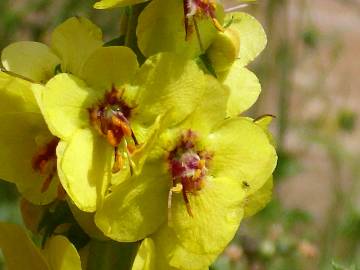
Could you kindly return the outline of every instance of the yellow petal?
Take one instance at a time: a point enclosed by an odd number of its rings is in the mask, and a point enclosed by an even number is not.
[[[100,204],[105,193],[105,189],[110,182],[111,172],[111,167],[113,148],[102,138],[88,129],[79,129],[72,137],[69,143],[60,142],[60,148],[65,147],[57,152],[58,160],[58,168],[60,180],[65,190],[72,200],[80,210],[88,212],[96,211],[96,207]]]
[[[206,79],[206,87],[202,99],[196,107],[195,111],[187,118],[185,122],[181,124],[181,128],[184,129],[188,128],[201,133],[201,135],[206,136],[219,122],[223,121],[226,117],[226,112],[227,102],[229,97],[229,93],[228,89],[219,83],[213,76],[207,75],[205,79]]]
[[[98,92],[88,87],[83,81],[72,75],[63,73],[54,77],[47,83],[46,88],[42,93],[42,103],[45,119],[52,133],[58,137],[65,140],[69,139],[77,129],[81,128],[90,127],[90,122],[88,109],[92,107],[94,103],[97,103],[102,94],[99,90]]]
[[[276,153],[274,148],[269,141],[265,132],[250,119],[237,117],[239,118],[229,119],[223,122],[221,126],[208,136],[206,149],[214,154],[209,167],[209,174],[218,177],[228,177],[244,183],[244,189],[248,196],[260,188],[268,179],[271,175],[276,165],[277,159]]]
[[[149,238],[147,238],[143,240],[137,253],[132,267],[132,270],[155,270],[155,248],[153,240]]]
[[[139,86],[139,90],[137,100],[138,107],[134,109],[133,121],[140,123],[145,126],[150,126],[159,115],[169,112],[167,119],[172,126],[176,125],[187,117],[190,113],[194,111],[201,98],[205,89],[205,78],[203,73],[199,68],[194,61],[184,59],[184,56],[168,53],[161,53],[149,58],[142,66],[138,74],[134,84]]]
[[[20,41],[12,44],[6,47],[2,52],[1,57],[1,61],[5,69],[14,73],[22,76],[31,80],[35,82],[40,82],[44,83],[53,76],[54,76],[55,68],[60,62],[59,58],[44,44],[36,42],[26,41]]]
[[[176,270],[180,269],[193,270],[201,270],[208,269],[209,265],[214,262],[218,255],[217,253],[212,254],[210,253],[192,253],[186,248],[181,245],[179,240],[176,236],[175,231],[171,228],[164,224],[155,234],[150,237],[154,242],[155,248],[154,253],[155,251],[156,270]]]
[[[162,160],[161,162],[151,163],[146,163],[142,171],[142,174],[137,177],[135,176],[120,184],[116,187],[110,195],[106,197],[102,206],[96,213],[95,218],[95,223],[103,232],[107,236],[119,242],[134,242],[143,239],[156,230],[166,218],[167,210],[167,200],[170,180],[166,174],[166,168],[161,168]]]
[[[68,72],[79,75],[84,64],[87,59],[97,48],[101,47],[103,43],[102,38],[102,33],[100,29],[90,21],[88,19],[81,17],[72,17],[57,27],[52,34],[51,46],[61,60],[62,72]]]
[[[3,72],[0,72],[0,96],[1,114],[8,113],[29,112],[40,113],[40,110],[33,92],[32,89],[33,84],[25,80],[15,77],[9,75]]]
[[[264,30],[260,23],[253,17],[246,13],[240,12],[236,12],[232,13],[227,13],[225,21],[231,22],[230,28],[237,30],[240,36],[240,44],[239,57],[238,61],[241,66],[245,66],[259,55],[265,47],[267,42],[266,35]]]
[[[270,115],[264,115],[259,117],[254,120],[255,123],[262,128],[267,135],[271,144],[275,146],[276,146],[276,144],[275,140],[273,136],[269,130],[270,125],[275,117],[276,116]]]
[[[138,69],[138,65],[136,56],[131,49],[123,46],[113,46],[109,47],[102,47],[97,49],[87,60],[83,67],[81,77],[86,81],[88,85],[101,90],[111,90],[112,85],[113,86],[119,87],[126,83],[130,83]]]
[[[230,91],[230,96],[228,102],[227,115],[231,117],[237,116],[251,107],[256,101],[261,91],[261,86],[258,79],[254,73],[243,67],[242,67],[240,62],[236,61],[224,77],[221,76],[219,77],[225,86],[227,86]]]
[[[7,269],[12,270],[49,270],[51,269],[48,265],[44,257],[40,252],[40,251],[33,243],[26,233],[25,230],[18,225],[6,223],[0,223],[0,248],[4,255]]]
[[[273,179],[271,176],[262,187],[258,190],[246,198],[244,207],[245,213],[245,217],[253,216],[254,215],[265,207],[271,200],[272,196],[273,183]]]
[[[47,260],[51,270],[81,270],[81,264],[80,257],[76,249],[70,241],[66,237],[58,235],[60,236],[55,236],[50,238],[47,242],[43,251],[42,252]]]
[[[192,217],[188,214],[182,194],[173,194],[173,200],[171,210],[171,218],[169,225],[174,231],[179,243],[190,252],[201,254],[212,254],[216,253],[220,254],[233,238],[240,224],[243,214],[243,210],[242,206],[245,194],[242,188],[241,182],[236,179],[224,178],[226,177],[213,178],[209,177],[206,182],[204,188],[197,194],[188,194],[189,204],[194,217]]]

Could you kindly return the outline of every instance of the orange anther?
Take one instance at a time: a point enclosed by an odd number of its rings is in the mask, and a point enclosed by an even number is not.
[[[212,18],[213,23],[215,27],[218,31],[224,32],[225,31],[221,24],[219,22],[216,18]]]
[[[206,162],[205,160],[201,159],[199,162],[199,169],[201,169],[205,168]]]
[[[131,130],[127,123],[126,123],[123,121],[119,119],[115,116],[112,116],[112,123],[116,126],[121,128],[125,136],[131,136],[132,134]]]
[[[136,149],[136,146],[133,144],[128,144],[127,147],[129,153],[133,153]]]
[[[126,123],[122,122],[122,126],[121,127],[123,132],[125,136],[131,136],[132,134],[132,132],[130,128]]]
[[[114,147],[116,147],[118,144],[118,142],[112,130],[108,130],[107,133],[107,139],[110,144]]]
[[[118,127],[122,127],[122,120],[121,120],[115,116],[112,116],[111,119],[112,123],[116,126]]]
[[[117,149],[115,153],[115,158],[114,163],[112,169],[112,173],[116,173],[120,171],[123,166],[123,159],[121,155],[117,152]]]

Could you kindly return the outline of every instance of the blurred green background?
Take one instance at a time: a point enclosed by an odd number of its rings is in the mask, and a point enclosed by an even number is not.
[[[356,0],[260,0],[240,9],[253,15],[262,22],[268,36],[268,47],[250,67],[258,76],[262,84],[262,95],[249,114],[254,117],[271,113],[277,117],[271,127],[276,138],[279,160],[275,176],[274,200],[256,216],[243,222],[239,231],[232,243],[212,267],[213,270],[275,270],[360,269],[360,130],[358,126],[358,119],[360,96],[360,2]],[[47,42],[52,29],[67,18],[74,15],[85,15],[101,26],[108,41],[116,36],[118,31],[120,10],[98,11],[91,9],[92,1],[80,0],[0,0],[0,50],[13,41],[32,40]],[[21,223],[16,188],[0,180],[0,220]],[[239,4],[236,0],[223,0],[227,9]],[[0,269],[4,268],[0,255]]]

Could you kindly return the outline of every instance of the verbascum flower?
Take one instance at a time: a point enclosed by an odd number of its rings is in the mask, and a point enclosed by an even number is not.
[[[5,107],[1,112],[2,123],[0,128],[1,136],[1,147],[0,156],[5,164],[11,164],[0,169],[0,178],[16,183],[23,196],[34,204],[48,204],[57,197],[65,197],[64,191],[58,181],[56,150],[62,153],[62,148],[58,145],[59,139],[50,133],[43,119],[41,112],[41,93],[43,89],[41,83],[45,83],[57,73],[63,71],[80,74],[85,60],[98,48],[102,46],[102,37],[101,30],[94,25],[87,19],[74,17],[69,19],[54,30],[51,41],[51,46],[36,42],[24,41],[11,44],[4,49],[1,54],[1,61],[5,71],[0,74],[1,99]]]
[[[208,269],[209,265],[217,258],[219,252],[201,253],[198,252],[194,253],[189,249],[184,247],[179,239],[175,237],[176,233],[172,227],[164,224],[156,233],[143,240],[137,254],[133,265],[132,270],[169,270],[167,269],[199,270]],[[259,190],[253,189],[250,194],[248,191],[243,204],[243,217],[251,216],[263,208],[269,201],[271,197],[272,185],[272,178],[271,176]],[[267,128],[271,120],[271,116],[264,116],[254,122],[259,126],[262,127],[267,134],[268,132]],[[243,182],[243,187],[245,191],[250,186],[247,182]],[[209,220],[207,224],[211,226],[212,222],[217,222],[217,220]]]
[[[68,239],[62,236],[54,236],[49,239],[43,249],[37,247],[31,240],[23,228],[17,225],[5,223],[0,223],[0,248],[4,255],[6,266],[11,270],[21,270],[25,269],[34,270],[82,270],[80,257],[75,247],[70,242]]]
[[[25,80],[0,72],[0,100],[2,108],[0,114],[0,161],[2,165],[0,167],[0,178],[16,184],[21,194],[27,199],[35,204],[47,204],[59,196],[61,196],[62,190],[57,176],[56,157],[56,148],[59,140],[50,133],[44,120],[37,102],[41,91],[39,85],[35,85]]]
[[[118,186],[105,200],[103,205],[95,215],[95,224],[109,237],[118,241],[136,241],[144,238],[155,232],[159,235],[164,235],[155,240],[156,249],[164,250],[163,263],[184,269],[196,269],[195,267],[179,266],[191,262],[191,257],[182,256],[184,252],[201,256],[191,263],[208,266],[225,247],[233,237],[244,214],[245,198],[255,190],[259,189],[271,175],[276,163],[276,153],[263,130],[249,118],[235,118],[225,120],[227,96],[226,89],[209,75],[207,88],[202,102],[188,119],[176,127],[167,130],[159,138],[158,145],[145,163],[141,174]],[[181,250],[174,258],[172,243]],[[177,259],[177,263],[171,262]]]
[[[196,107],[203,93],[204,75],[194,62],[184,59],[180,56],[166,53],[157,55],[148,59],[139,70],[135,54],[127,47],[104,47],[96,50],[88,59],[84,65],[79,78],[71,74],[63,73],[56,76],[48,82],[42,96],[43,110],[49,129],[60,139],[61,151],[57,151],[59,176],[64,188],[79,209],[89,212],[94,212],[112,183],[114,186],[130,173],[139,173],[149,149],[155,140],[162,125],[173,126],[185,119]]]
[[[223,162],[224,171],[231,172],[224,163],[234,161],[233,166],[238,168],[226,177],[234,178],[234,187],[222,179],[219,183],[208,181],[208,187],[200,191],[194,198],[190,197],[189,203],[193,217],[186,217],[185,210],[178,218],[178,223],[174,222],[176,213],[171,212],[171,221],[167,224],[163,224],[151,238],[154,242],[154,251],[156,255],[155,269],[168,269],[172,267],[176,269],[198,270],[207,268],[225,248],[234,235],[242,218],[255,214],[268,202],[269,195],[269,179],[276,163],[276,153],[266,136],[254,122],[246,118],[225,120],[224,124],[220,124],[220,130],[227,126],[229,133],[233,132],[237,134],[232,136],[234,140],[241,140],[240,130],[249,136],[247,141],[250,145],[245,146],[253,149],[248,151],[248,156],[245,151],[239,149],[240,142],[232,142],[232,146],[220,147],[225,151],[238,153],[236,158],[224,153],[225,158],[219,159]],[[242,167],[247,162],[241,161],[242,157],[253,162],[253,166],[260,165],[257,169],[253,168],[253,173],[260,174],[252,178]],[[271,150],[255,148],[253,143],[262,146],[251,140],[261,139],[263,144]],[[219,152],[213,150],[213,167],[216,161],[215,157]],[[263,161],[254,155],[263,151]],[[193,210],[193,204],[203,205],[196,210]],[[216,140],[230,140],[217,136]],[[225,134],[220,131],[214,131],[213,134]],[[260,135],[255,135],[253,131],[258,131]],[[208,167],[211,172],[211,161]],[[258,160],[264,165],[258,164]],[[237,169],[239,174],[235,176]],[[199,212],[204,214],[195,214]],[[177,206],[179,207],[179,200]]]

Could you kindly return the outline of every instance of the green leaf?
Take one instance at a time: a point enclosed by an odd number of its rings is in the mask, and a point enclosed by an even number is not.
[[[89,252],[87,264],[87,270],[107,270],[122,269],[126,270],[131,269],[136,253],[138,249],[139,245],[138,243],[120,243],[113,241],[105,241],[91,240],[89,247]]]

